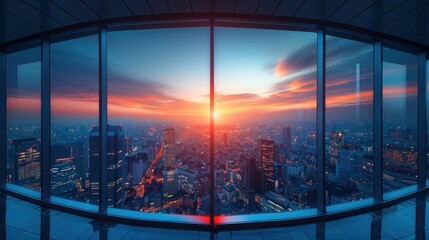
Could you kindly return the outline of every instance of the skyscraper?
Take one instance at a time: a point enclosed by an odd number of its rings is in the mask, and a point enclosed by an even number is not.
[[[40,151],[40,143],[37,139],[33,137],[34,138],[15,139],[10,141],[8,159],[9,157],[9,169],[10,181],[15,184],[24,186],[27,188],[34,190],[40,190],[40,162],[41,158]]]
[[[177,167],[176,161],[175,136],[175,129],[173,128],[168,128],[164,130],[164,137],[163,141],[164,147],[162,157],[163,164],[165,169],[171,169]]]
[[[330,134],[330,138],[329,155],[330,153],[329,162],[330,164],[335,165],[340,159],[340,152],[341,148],[343,145],[343,133],[340,131],[332,131]]]
[[[274,140],[260,139],[259,142],[258,148],[257,169],[260,173],[261,180],[259,189],[257,189],[262,195],[270,191],[274,191]]]
[[[51,182],[52,188],[51,193],[53,195],[72,198],[72,200],[74,196],[70,194],[76,189],[76,182],[77,178],[76,167],[72,161],[65,161],[57,163],[51,167]]]
[[[75,171],[77,175],[76,178],[82,178],[86,180],[88,173],[88,157],[86,152],[87,148],[86,144],[87,140],[81,140],[77,142],[60,144],[51,145],[51,166],[54,166],[55,164],[67,162],[72,162],[75,167]]]
[[[285,150],[291,150],[291,130],[290,126],[285,126],[283,129],[283,143]]]
[[[125,140],[124,133],[121,126],[108,126],[107,161],[107,176],[108,198],[108,207],[122,207],[123,203],[123,166],[125,158]],[[90,133],[89,151],[90,165],[89,173],[90,185],[90,204],[98,204],[99,196],[99,161],[101,160],[99,157],[100,146],[99,127],[94,127]]]
[[[256,159],[254,158],[250,158],[242,155],[241,158],[241,162],[242,170],[241,168],[242,174],[242,186],[246,188],[247,189],[251,189],[255,190],[256,186],[255,176],[256,166]]]
[[[178,189],[178,173],[177,169],[173,170],[165,171],[163,173],[163,181],[164,199],[167,200],[172,197],[177,193]]]

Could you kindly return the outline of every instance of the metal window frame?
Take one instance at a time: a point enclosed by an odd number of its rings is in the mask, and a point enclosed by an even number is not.
[[[99,147],[100,145],[99,154],[99,213],[106,213],[107,211],[108,192],[107,181],[107,150],[108,140],[107,133],[108,129],[107,110],[107,43],[107,28],[105,25],[99,27],[99,47],[99,113]]]
[[[4,51],[1,51],[0,54],[0,155],[0,186],[4,186],[6,184],[7,172],[6,168],[7,158],[7,101],[7,89],[6,91],[7,86],[6,81],[7,83],[6,74],[6,55]]]
[[[427,53],[423,52],[418,54],[418,124],[417,122],[418,146],[417,171],[418,171],[417,184],[419,188],[426,188],[426,157],[427,147],[426,143],[427,131],[427,116],[426,87],[427,67],[426,69],[427,59],[426,54]]]
[[[373,195],[375,202],[379,202],[383,201],[383,177],[382,173],[383,155],[383,108],[382,110],[383,102],[383,98],[382,94],[383,90],[383,65],[383,43],[381,39],[377,39],[373,46],[374,50],[373,51],[373,65],[374,63],[373,72],[374,70],[373,77],[373,144],[374,148],[373,157],[373,177],[374,175],[373,184]]]
[[[325,133],[325,126],[326,94],[325,88],[326,82],[326,33],[324,27],[319,27],[317,31],[317,102],[316,125],[316,136],[317,176],[317,209],[319,214],[326,214],[326,160],[325,146],[326,142]]]
[[[41,198],[47,201],[50,197],[51,192],[50,171],[50,159],[51,129],[50,118],[51,114],[50,89],[50,43],[48,38],[42,39],[41,56],[41,123]]]

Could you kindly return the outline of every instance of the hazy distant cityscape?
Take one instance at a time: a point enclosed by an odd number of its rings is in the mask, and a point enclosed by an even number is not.
[[[265,122],[222,125],[216,126],[215,137],[215,215],[228,215],[291,211],[316,207],[317,171],[315,123],[295,123]],[[108,186],[108,206],[147,212],[199,215],[208,215],[210,202],[209,126],[172,123],[156,124],[130,124],[108,126],[108,155],[107,164]],[[333,122],[326,126],[326,146],[327,204],[335,204],[360,200],[372,196],[373,167],[372,126],[368,122],[351,126],[341,122]],[[99,138],[97,126],[78,125],[51,128],[51,190],[53,195],[92,204],[98,204]],[[385,128],[384,135],[384,190],[388,191],[404,187],[416,182],[416,171],[415,130],[396,124]],[[10,127],[9,133],[8,164],[8,181],[40,192],[40,129],[33,127]]]

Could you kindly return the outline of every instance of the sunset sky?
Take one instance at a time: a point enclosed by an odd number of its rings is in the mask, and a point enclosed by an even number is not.
[[[209,29],[205,27],[191,28],[117,31],[108,33],[108,112],[111,123],[130,121],[188,121],[203,122],[209,120]],[[215,106],[218,124],[242,121],[315,121],[316,100],[316,33],[302,32],[219,27],[215,29]],[[90,36],[51,44],[51,69],[52,123],[91,121],[96,124],[98,113],[98,36]],[[360,112],[358,120],[370,120],[372,116],[372,45],[331,37],[327,37],[327,67],[326,71],[327,119],[356,120],[356,104]],[[40,63],[34,61],[40,48],[27,50],[27,54],[19,53],[8,55],[8,118],[13,121],[39,118],[40,98]],[[413,79],[413,75],[404,76],[406,67],[397,63],[385,64],[385,78],[389,78],[384,91],[386,102],[402,102],[405,96],[415,95],[417,89],[411,84],[405,84],[405,78]],[[357,73],[360,80],[356,85]],[[400,89],[407,87],[407,91]]]

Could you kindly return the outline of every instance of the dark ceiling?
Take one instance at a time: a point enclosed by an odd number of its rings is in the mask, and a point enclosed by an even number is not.
[[[0,27],[0,44],[42,32],[75,24],[106,19],[130,17],[162,15],[166,16],[181,13],[249,14],[248,16],[258,15],[259,16],[292,17],[326,21],[354,26],[391,35],[429,46],[429,0],[39,0],[2,0],[0,4],[0,12],[2,21]]]

